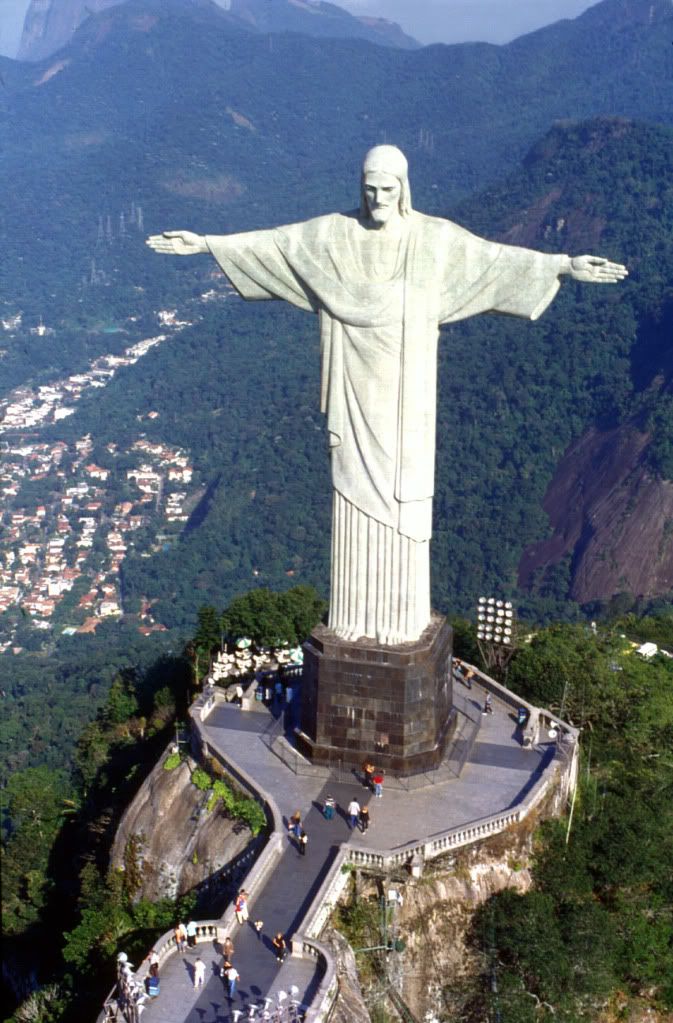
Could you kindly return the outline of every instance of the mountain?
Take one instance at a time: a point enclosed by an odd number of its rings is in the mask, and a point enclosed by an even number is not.
[[[218,0],[219,6],[230,13],[233,19],[255,31],[264,33],[297,32],[308,36],[361,38],[382,45],[405,48],[415,48],[420,44],[404,33],[398,25],[384,19],[355,17],[336,5],[318,0],[250,0]],[[26,16],[17,59],[34,62],[48,58],[68,43],[77,29],[86,19],[108,8],[126,3],[133,7],[134,0],[31,0]],[[191,0],[201,4],[204,0]]]
[[[412,160],[414,196],[419,208],[441,215],[451,203],[509,172],[555,120],[609,114],[669,123],[673,113],[673,8],[660,0],[605,0],[574,21],[561,22],[502,47],[477,43],[407,51],[373,46],[364,40],[307,38],[295,34],[263,35],[208,0],[138,0],[89,16],[57,58],[31,64],[1,60],[0,123],[3,140],[0,165],[4,180],[22,182],[21,190],[5,189],[0,200],[6,263],[5,293],[28,317],[64,318],[71,296],[90,269],[100,216],[117,218],[133,201],[142,205],[149,228],[180,222],[232,230],[291,220],[355,204],[359,162],[368,146],[388,138],[401,146]],[[114,284],[98,297],[116,307],[134,300],[132,276],[152,274],[148,261],[140,268],[133,262],[117,268]],[[12,371],[12,353],[0,366],[0,375]]]
[[[497,235],[508,243],[573,252],[590,251],[614,255],[628,264],[632,278],[620,292],[621,314],[604,319],[607,304],[599,315],[591,294],[578,301],[578,312],[586,309],[586,321],[576,316],[558,332],[558,344],[570,347],[555,354],[557,385],[576,394],[562,416],[563,401],[551,400],[557,414],[556,437],[550,450],[560,455],[542,501],[553,534],[524,548],[518,567],[518,582],[524,590],[543,596],[554,592],[581,605],[601,603],[623,592],[639,598],[662,597],[673,592],[673,352],[673,298],[670,282],[673,271],[673,136],[619,119],[560,125],[531,150],[521,173],[504,193],[502,188],[465,206],[464,216],[477,204]],[[568,417],[578,410],[578,401],[589,421],[585,429],[568,428]],[[604,366],[589,366],[603,346]],[[563,437],[572,438],[564,451],[559,444]]]
[[[553,536],[530,547],[523,554],[519,568],[519,580],[524,587],[531,585],[537,573],[547,574],[570,555],[571,561],[569,597],[581,604],[604,601],[620,593],[628,593],[638,597],[666,595],[673,592],[673,481],[659,478],[652,472],[646,458],[651,436],[633,424],[607,429],[590,428],[564,453],[542,503],[554,530]]]
[[[68,42],[79,25],[91,14],[99,12],[124,0],[31,0],[26,13],[17,59],[32,61],[48,57]]]
[[[535,145],[518,171],[448,213],[457,221],[490,237],[552,251],[597,252],[629,265],[630,278],[618,287],[591,287],[566,280],[550,309],[536,324],[499,317],[482,317],[442,330],[439,359],[436,496],[432,559],[434,606],[447,611],[467,611],[481,592],[505,593],[536,618],[568,612],[567,601],[610,600],[635,560],[630,538],[640,535],[639,557],[655,561],[671,549],[666,503],[653,519],[652,506],[671,490],[673,418],[671,353],[673,254],[673,131],[615,118],[559,125]],[[201,603],[225,604],[236,593],[258,584],[282,589],[292,582],[310,582],[326,593],[329,549],[329,480],[323,421],[318,412],[319,350],[315,319],[278,303],[205,302],[198,299],[218,281],[209,260],[172,268],[161,262],[182,317],[194,323],[83,403],[75,414],[52,429],[50,436],[71,442],[89,432],[96,442],[91,458],[123,476],[127,463],[107,453],[108,443],[127,449],[140,436],[187,450],[207,492],[173,545],[152,555],[130,549],[123,565],[123,590],[129,606],[151,598],[158,622],[185,628]],[[574,537],[577,498],[550,489],[556,472],[564,470],[581,438],[615,438],[636,431],[638,444],[627,460],[617,450],[612,476],[586,458],[571,482],[598,507],[609,498],[628,527],[621,544],[612,545],[610,568],[599,590],[582,588],[583,567],[555,546],[547,546],[525,574],[521,568],[524,551],[549,543],[556,527]],[[634,594],[665,595],[671,587],[664,569],[641,584],[631,579]],[[636,469],[630,490],[617,490],[618,483]],[[601,526],[604,547],[615,515]],[[133,258],[130,242],[116,258]],[[161,414],[149,422],[149,408]]]
[[[386,19],[354,16],[335,4],[318,0],[277,0],[272,3],[267,0],[217,0],[223,7],[262,33],[296,32],[314,37],[353,38],[364,39],[376,44],[406,49],[417,48],[420,44],[403,32],[399,25]]]
[[[219,604],[253,581],[283,587],[289,572],[324,589],[327,572],[328,492],[326,458],[316,454],[318,357],[314,323],[287,309],[248,307],[235,300],[210,308],[198,299],[213,287],[212,266],[205,261],[163,261],[145,249],[137,218],[131,232],[129,211],[142,208],[146,233],[173,226],[225,232],[268,226],[356,205],[360,159],[368,146],[384,139],[399,143],[410,156],[413,205],[426,212],[453,217],[479,234],[557,251],[597,251],[628,263],[632,276],[621,289],[586,289],[567,284],[539,325],[479,320],[448,332],[441,356],[436,530],[433,551],[436,607],[465,610],[481,591],[520,593],[532,613],[558,613],[565,599],[597,594],[576,582],[577,540],[525,564],[521,557],[560,527],[574,537],[566,510],[555,517],[543,500],[556,471],[586,431],[634,430],[645,435],[639,464],[649,480],[672,480],[670,366],[663,357],[671,319],[666,291],[673,276],[670,132],[629,118],[671,123],[673,110],[673,7],[657,0],[606,0],[581,15],[504,46],[470,45],[401,51],[355,40],[262,35],[211,2],[140,0],[91,15],[56,58],[34,64],[4,61],[0,105],[3,177],[23,187],[2,192],[4,308],[54,325],[53,341],[24,332],[1,346],[0,387],[40,382],[87,365],[95,355],[124,347],[122,330],[156,330],[156,310],[178,306],[195,325],[158,350],[57,428],[72,438],[90,431],[99,443],[138,436],[137,418],[156,405],[162,415],[143,431],[193,452],[205,496],[174,547],[152,558],[126,559],[125,593],[161,599],[161,622],[183,625],[206,599]],[[599,593],[608,600],[624,572],[602,580]],[[658,593],[667,585],[664,571],[643,592]],[[477,198],[455,204],[479,185]]]

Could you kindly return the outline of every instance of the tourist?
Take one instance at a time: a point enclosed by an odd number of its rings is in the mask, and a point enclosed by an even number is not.
[[[306,833],[303,828],[300,828],[298,839],[299,851],[301,855],[305,855],[308,842],[308,837]]]
[[[179,921],[175,928],[174,935],[175,941],[179,954],[184,954],[187,946],[187,933],[184,924]]]
[[[364,834],[367,830],[369,826],[370,820],[369,810],[367,806],[365,806],[360,809],[359,816],[359,824],[361,832]]]
[[[239,893],[236,898],[234,907],[237,920],[240,926],[247,921],[249,916],[247,902],[248,898],[247,893],[243,888]]]
[[[235,950],[233,942],[230,937],[226,936],[224,940],[222,947],[223,955],[226,960],[230,960],[233,955]]]
[[[282,963],[286,957],[288,949],[286,940],[281,932],[278,932],[271,941],[276,954],[276,958],[278,962]]]
[[[336,809],[336,802],[334,798],[330,796],[325,798],[324,809],[324,816],[326,820],[332,820],[334,817]]]
[[[262,936],[263,924],[263,920],[259,919],[253,922],[253,926],[257,934],[258,939],[261,940]]]
[[[348,808],[349,822],[352,829],[356,827],[359,818],[360,810],[360,805],[354,797],[349,804]]]
[[[160,987],[158,963],[150,966],[150,971],[145,983],[145,989],[150,998],[153,998],[158,996],[160,992]]]
[[[362,766],[363,782],[363,787],[372,790],[372,780],[375,769],[374,765],[369,760],[365,760]]]
[[[296,810],[295,812],[289,820],[288,827],[290,832],[298,839],[302,821],[300,810]]]
[[[189,948],[193,948],[196,946],[197,938],[197,926],[195,921],[191,920],[188,923],[186,928],[187,942]]]
[[[485,697],[484,706],[482,713],[485,714],[493,714],[492,700],[491,696],[488,692]]]
[[[466,687],[470,690],[472,689],[472,679],[474,678],[475,672],[473,668],[467,668],[464,673],[463,680]]]
[[[225,975],[227,982],[229,999],[233,999],[236,989],[236,984],[240,977],[239,973],[233,965],[230,965],[228,969],[226,970]]]
[[[374,774],[372,779],[374,787],[374,793],[376,797],[381,798],[384,780],[384,773],[380,770]]]
[[[199,956],[194,963],[193,982],[194,989],[197,989],[204,984],[206,968],[203,961]]]

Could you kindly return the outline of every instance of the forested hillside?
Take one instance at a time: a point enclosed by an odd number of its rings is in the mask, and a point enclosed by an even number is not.
[[[161,621],[171,626],[189,623],[200,601],[227,598],[253,581],[287,586],[290,572],[325,589],[327,570],[327,469],[316,402],[317,352],[315,324],[287,309],[249,309],[234,298],[206,306],[199,298],[213,288],[212,265],[159,259],[142,245],[144,234],[172,225],[225,232],[291,220],[355,205],[359,162],[366,147],[385,138],[398,142],[410,154],[414,205],[427,212],[453,216],[478,233],[548,249],[599,250],[630,265],[631,279],[617,294],[569,285],[538,326],[482,320],[447,332],[442,351],[433,597],[438,608],[466,608],[481,589],[515,592],[521,552],[550,534],[542,496],[566,447],[592,425],[634,424],[647,433],[646,465],[657,477],[671,476],[669,373],[662,352],[668,327],[670,136],[647,127],[580,128],[562,124],[536,146],[503,188],[497,183],[555,118],[610,113],[667,121],[673,108],[673,54],[666,38],[673,11],[663,2],[604,0],[573,22],[562,22],[504,46],[464,45],[403,52],[352,40],[263,37],[241,28],[212,5],[144,1],[93,14],[58,58],[35,66],[4,61],[1,101],[4,176],[23,185],[2,194],[4,315],[22,311],[26,327],[42,316],[57,332],[44,338],[23,330],[2,338],[1,388],[84,369],[101,350],[113,354],[154,326],[157,308],[178,306],[195,325],[115,381],[52,435],[92,432],[101,461],[103,441],[135,436],[136,416],[158,407],[161,418],[142,426],[148,436],[184,445],[197,462],[204,495],[178,546],[151,560],[131,555],[123,568],[126,598],[158,597]],[[534,612],[558,614],[573,585],[571,552],[521,578],[536,595]],[[490,190],[456,211],[453,201],[488,180]],[[371,111],[370,96],[387,98]]]
[[[53,443],[90,437],[89,460],[109,476],[101,520],[128,496],[129,449],[140,439],[184,450],[194,470],[194,496],[186,522],[160,533],[155,500],[120,566],[122,614],[90,635],[62,636],[89,577],[65,599],[51,629],[38,630],[17,605],[6,612],[21,653],[2,657],[0,753],[12,780],[5,789],[4,912],[17,997],[36,973],[53,984],[37,1000],[34,1019],[90,1019],[119,938],[141,951],[175,911],[174,905],[132,907],[132,892],[105,879],[106,842],[119,811],[185,709],[193,666],[182,654],[202,604],[221,608],[249,589],[310,583],[326,596],[329,564],[330,469],[318,399],[319,360],[317,320],[278,303],[247,305],[226,288],[211,260],[164,260],[145,248],[144,235],[170,227],[225,232],[268,226],[357,205],[359,164],[367,147],[386,139],[409,154],[414,207],[453,220],[486,237],[554,252],[593,252],[627,264],[629,280],[609,289],[564,282],[553,305],[536,324],[488,316],[441,331],[433,562],[433,604],[441,611],[468,613],[479,593],[505,594],[535,623],[608,613],[615,626],[595,636],[576,624],[541,632],[513,661],[510,681],[530,699],[563,708],[585,731],[590,749],[569,854],[560,831],[550,828],[539,849],[536,891],[524,902],[503,898],[490,906],[473,938],[485,950],[497,948],[504,970],[503,998],[517,1021],[532,1018],[534,999],[550,1002],[558,1019],[588,1020],[596,1006],[647,996],[661,1011],[670,1011],[670,815],[671,661],[641,665],[625,649],[620,632],[671,646],[670,599],[664,584],[634,591],[617,561],[601,595],[587,604],[575,577],[586,568],[595,501],[570,528],[559,495],[587,494],[582,478],[574,491],[555,475],[581,448],[590,474],[604,470],[591,439],[638,437],[637,472],[658,500],[673,487],[673,6],[664,0],[605,0],[572,22],[562,22],[501,48],[482,44],[400,51],[360,41],[255,35],[201,4],[142,0],[89,17],[66,50],[34,66],[0,59],[0,173],[11,186],[0,193],[3,246],[0,321],[23,314],[23,326],[0,332],[0,395],[85,369],[101,352],[117,357],[131,342],[158,332],[157,311],[175,310],[185,326],[82,398],[73,414],[32,435]],[[7,495],[1,528],[30,500],[46,504],[70,482],[67,456],[58,471],[27,480],[25,492]],[[468,1020],[499,1011],[475,977],[463,1005]],[[646,528],[637,490],[614,513]],[[137,634],[141,606],[169,631]],[[615,612],[658,608],[660,618],[614,620]],[[671,522],[662,522],[662,558],[671,557]],[[558,975],[545,971],[549,939],[557,953]],[[29,332],[41,317],[56,333]],[[463,656],[475,655],[469,631]]]
[[[120,217],[139,205],[149,231],[177,223],[199,230],[231,231],[289,221],[354,205],[359,163],[368,146],[387,139],[400,145],[412,159],[415,206],[429,213],[443,213],[454,200],[503,177],[556,119],[614,115],[670,123],[673,106],[673,52],[669,44],[673,12],[666,0],[604,0],[573,21],[562,22],[503,46],[465,44],[400,51],[355,40],[310,39],[286,33],[270,38],[237,28],[214,6],[141,0],[92,15],[57,58],[37,64],[0,61],[4,85],[0,95],[1,167],[4,180],[21,182],[21,189],[5,189],[1,198],[4,237],[3,300],[26,315],[64,325],[59,347],[72,344],[75,356],[81,333],[94,325],[148,312],[176,294],[177,270],[158,269],[148,252],[122,245]],[[32,373],[33,341],[28,350],[8,351],[0,366],[0,380],[15,383]],[[101,220],[106,243],[108,215],[111,235],[104,260],[96,250]],[[100,274],[92,286],[92,258]]]
[[[535,888],[524,896],[505,891],[487,902],[475,916],[471,937],[483,968],[462,976],[461,984],[441,990],[448,1017],[478,1023],[495,1014],[513,1023],[552,1019],[584,1023],[641,1012],[663,1023],[673,1007],[671,884],[673,825],[670,795],[673,768],[670,753],[673,724],[673,660],[660,655],[647,663],[634,654],[629,641],[651,640],[673,648],[673,619],[670,613],[643,620],[630,615],[597,629],[564,625],[538,631],[513,657],[508,683],[526,698],[567,716],[582,732],[581,784],[572,819],[546,824],[537,837],[534,864]],[[175,659],[153,674],[119,673],[95,721],[80,735],[71,770],[30,769],[15,772],[3,793],[11,826],[4,835],[3,889],[4,977],[13,1004],[26,998],[25,1008],[11,1017],[13,1023],[94,1019],[114,973],[115,956],[122,946],[137,963],[178,914],[195,913],[192,896],[181,902],[136,900],[139,865],[130,848],[125,871],[107,872],[107,852],[119,815],[170,736],[174,715],[184,713],[190,673],[186,662]],[[457,653],[470,660],[478,660],[473,628],[456,621]],[[26,997],[35,978],[41,989]],[[494,957],[497,965],[497,987],[492,984]],[[195,912],[207,918],[209,902]],[[534,1009],[546,1002],[545,1015]]]
[[[554,250],[601,252],[628,264],[632,276],[619,287],[599,289],[565,282],[554,304],[537,324],[487,317],[442,331],[440,351],[437,487],[433,549],[433,602],[447,612],[468,611],[481,591],[505,592],[533,620],[574,617],[579,609],[567,598],[573,583],[573,563],[566,557],[534,579],[526,591],[516,588],[521,552],[551,535],[542,497],[567,446],[593,424],[616,431],[636,422],[645,437],[641,464],[653,481],[671,479],[667,454],[673,434],[667,413],[671,384],[670,306],[673,151],[670,131],[619,121],[601,121],[558,127],[532,150],[522,169],[500,186],[446,214],[485,234]],[[123,599],[126,611],[136,611],[143,596],[156,601],[152,613],[178,635],[154,636],[151,651],[180,646],[202,604],[224,607],[234,595],[259,585],[283,589],[303,581],[326,595],[329,565],[329,471],[323,424],[318,411],[318,341],[316,320],[279,303],[248,305],[231,295],[202,304],[197,296],[213,284],[211,263],[204,258],[182,271],[194,289],[179,307],[194,322],[80,404],[78,412],[50,429],[52,436],[72,440],[90,432],[97,442],[90,456],[111,470],[111,492],[124,495],[128,459],[107,450],[108,441],[125,448],[140,436],[189,450],[203,495],[177,540],[149,557],[143,547],[130,549],[122,566]],[[19,655],[5,684],[4,722],[0,735],[5,762],[15,765],[68,763],[69,739],[96,710],[118,665],[147,665],[152,658],[130,615],[119,625],[109,621],[96,636],[61,637],[47,660],[32,652]],[[32,728],[33,715],[40,716],[45,690],[54,727]],[[617,594],[615,606],[632,607],[638,594]],[[148,420],[147,411],[159,408],[161,416]],[[28,623],[23,622],[20,639],[26,643]],[[46,636],[35,632],[37,647]]]
[[[626,638],[640,642],[650,638],[665,646],[673,639],[670,615],[640,621],[631,616],[616,622],[614,630],[593,635],[584,627],[557,626],[537,635],[514,659],[507,684],[536,703],[561,709],[582,731],[582,754],[579,791],[572,818],[545,824],[537,836],[533,889],[523,896],[509,890],[493,897],[480,908],[473,922],[473,943],[482,953],[483,972],[477,992],[447,991],[447,1002],[454,1010],[462,1004],[461,1018],[476,1020],[493,1017],[524,1023],[547,1019],[579,1023],[622,1018],[668,1020],[673,1007],[672,912],[673,813],[671,806],[673,718],[673,660],[660,656],[646,664],[629,648]]]
[[[673,136],[669,131],[620,121],[601,121],[558,127],[532,150],[522,169],[501,185],[447,213],[479,233],[552,251],[595,251],[628,264],[631,277],[619,287],[593,287],[565,282],[553,305],[537,323],[485,317],[441,331],[437,476],[433,546],[433,601],[443,611],[468,610],[481,591],[506,591],[534,616],[566,615],[572,568],[568,560],[533,586],[533,595],[517,591],[517,569],[523,549],[550,534],[548,520],[541,506],[546,487],[566,447],[592,424],[616,426],[637,419],[650,438],[643,457],[652,476],[671,477],[665,453],[671,434],[667,411],[671,384],[670,284],[673,274]],[[149,559],[132,550],[122,566],[126,598],[157,597],[156,615],[169,626],[186,626],[202,602],[222,603],[249,585],[289,586],[292,580],[310,582],[326,594],[329,552],[329,482],[324,430],[318,410],[318,339],[315,319],[277,303],[250,306],[233,297],[219,304],[183,305],[190,317],[196,308],[199,322],[122,374],[57,429],[60,437],[92,433],[98,440],[97,460],[105,458],[104,445],[143,433],[189,449],[207,490],[177,544]],[[205,283],[213,265],[204,259],[184,273]],[[161,418],[138,425],[136,416],[160,407]]]

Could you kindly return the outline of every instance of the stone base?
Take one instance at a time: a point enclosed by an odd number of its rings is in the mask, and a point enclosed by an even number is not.
[[[404,775],[435,768],[440,763],[454,724],[451,661],[453,632],[443,617],[433,616],[433,620],[417,642],[387,647],[366,638],[352,643],[342,640],[324,626],[318,625],[304,646],[304,671],[302,687],[301,729],[297,733],[297,743],[301,752],[316,763],[360,766],[366,757],[385,770]]]

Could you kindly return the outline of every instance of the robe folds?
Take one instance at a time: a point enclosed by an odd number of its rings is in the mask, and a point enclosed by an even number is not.
[[[483,240],[451,222],[413,212],[407,216],[396,264],[387,280],[376,279],[367,269],[362,250],[366,227],[356,213],[333,214],[282,227],[225,236],[205,236],[211,253],[242,298],[257,300],[279,298],[320,316],[321,360],[321,409],[327,416],[334,497],[330,626],[346,639],[368,636],[388,644],[416,640],[430,621],[429,552],[434,484],[437,350],[438,326],[484,312],[500,312],[536,320],[556,294],[565,258]]]

